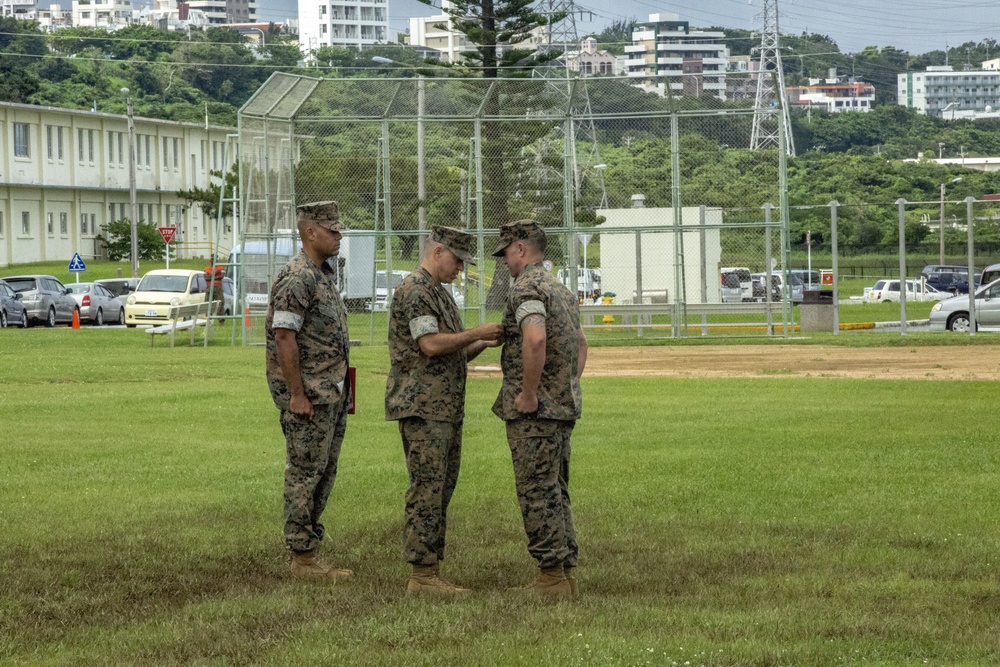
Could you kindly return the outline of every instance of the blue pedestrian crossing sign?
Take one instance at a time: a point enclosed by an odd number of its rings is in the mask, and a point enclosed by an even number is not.
[[[86,271],[86,266],[79,253],[75,253],[69,264],[68,271],[72,273],[78,273]]]

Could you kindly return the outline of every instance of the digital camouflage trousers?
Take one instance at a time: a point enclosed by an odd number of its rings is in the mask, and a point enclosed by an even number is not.
[[[461,462],[462,424],[427,420],[415,416],[398,420],[409,476],[409,486],[405,494],[404,559],[412,565],[430,566],[444,559],[447,510],[456,486]]]
[[[346,411],[343,402],[326,405],[314,405],[314,415],[311,420],[286,410],[281,410],[281,424],[286,440],[286,463],[284,479],[284,539],[287,548],[295,552],[312,551],[319,547],[325,532],[321,519],[336,479],[339,456],[346,429]]]
[[[528,543],[528,550],[542,569],[561,565],[575,567],[579,558],[568,487],[570,474],[571,436],[575,421],[527,419],[506,421],[507,440],[511,450],[518,499]]]

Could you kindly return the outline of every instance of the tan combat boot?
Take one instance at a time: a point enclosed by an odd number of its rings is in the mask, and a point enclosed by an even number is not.
[[[290,567],[291,573],[294,578],[313,581],[331,581],[351,579],[354,572],[348,569],[335,568],[324,563],[317,558],[315,550],[306,552],[293,552]]]
[[[569,581],[572,593],[572,597],[575,599],[579,597],[580,593],[579,588],[579,583],[575,576],[576,566],[564,566],[564,574],[567,580]]]
[[[518,590],[534,593],[545,597],[570,599],[574,597],[571,584],[566,577],[562,565],[551,568],[540,568],[535,580],[522,588],[511,590]]]
[[[457,596],[467,594],[469,590],[458,586],[440,577],[438,565],[430,566],[420,566],[414,565],[411,576],[407,583],[407,595],[414,595]]]

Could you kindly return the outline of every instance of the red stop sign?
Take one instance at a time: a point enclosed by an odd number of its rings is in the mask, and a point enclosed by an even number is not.
[[[169,244],[175,236],[176,231],[176,227],[159,227],[158,230],[164,240],[165,244]]]

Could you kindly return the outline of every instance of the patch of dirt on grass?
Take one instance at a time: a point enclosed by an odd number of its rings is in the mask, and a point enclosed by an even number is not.
[[[590,348],[585,375],[597,377],[619,376],[713,378],[738,377],[819,377],[834,378],[986,380],[1000,377],[1000,361],[981,348],[966,347],[861,348],[790,345],[765,346],[744,346],[624,347]]]
[[[870,379],[977,380],[991,380],[1000,377],[1000,359],[980,347],[945,347],[857,348],[830,346],[761,345],[727,346],[706,346],[592,347],[589,351],[585,376],[590,377],[630,377],[719,378],[747,377],[787,378],[796,377]],[[499,375],[499,369],[489,370],[485,367],[473,367],[474,375]]]

